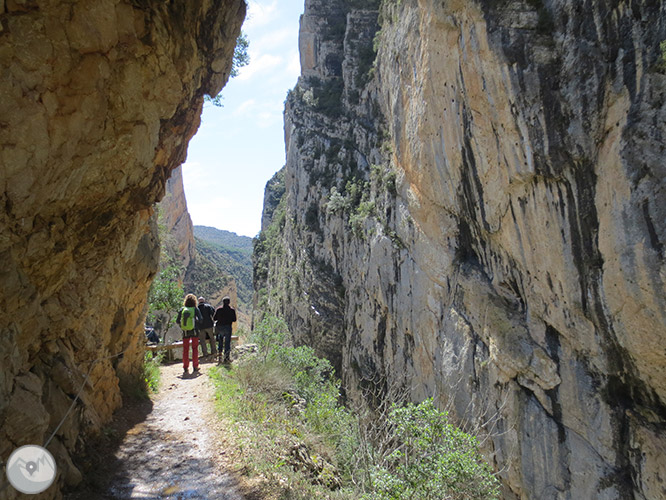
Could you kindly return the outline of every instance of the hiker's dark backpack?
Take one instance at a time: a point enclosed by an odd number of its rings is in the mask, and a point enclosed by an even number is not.
[[[183,307],[181,314],[180,325],[183,330],[187,331],[194,330],[195,326],[195,307]]]

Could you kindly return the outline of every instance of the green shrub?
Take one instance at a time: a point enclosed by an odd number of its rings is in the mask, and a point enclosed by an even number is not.
[[[343,211],[346,207],[346,200],[344,196],[339,192],[335,186],[331,188],[331,189],[328,201],[326,207],[327,212],[335,214]]]
[[[318,358],[310,346],[290,347],[288,327],[283,319],[267,315],[254,329],[251,340],[258,345],[258,355],[240,360],[228,369],[212,371],[222,415],[235,421],[228,429],[239,437],[238,451],[232,451],[248,473],[264,477],[271,490],[282,498],[312,498],[386,500],[410,499],[417,500],[433,499],[488,500],[498,498],[498,482],[480,455],[477,440],[449,423],[447,414],[438,410],[430,399],[418,405],[392,406],[390,411],[381,411],[378,418],[369,418],[365,412],[352,412],[341,403],[340,381],[335,378],[329,361]],[[312,464],[324,464],[317,471],[305,468],[284,450],[303,449]],[[378,438],[382,443],[370,442]]]
[[[405,498],[416,500],[427,500],[435,498],[461,499],[499,499],[498,480],[481,457],[477,440],[451,424],[448,419],[448,414],[437,409],[430,398],[417,405],[409,404],[403,407],[394,406],[389,416],[389,427],[394,429],[395,448],[388,456],[385,463],[375,468],[372,473],[373,493],[369,496],[374,500],[397,500]]]
[[[180,278],[183,272],[182,268],[178,265],[172,264],[162,269],[151,284],[148,295],[148,308],[147,321],[151,323],[155,323],[160,312],[164,313],[166,320],[164,321],[163,330],[167,331],[175,314],[174,312],[180,308],[184,294],[183,288],[180,284]]]
[[[146,391],[150,393],[155,393],[158,391],[161,379],[161,375],[160,366],[164,355],[161,353],[155,356],[150,352],[146,352],[144,356],[143,373],[143,378],[145,385]]]
[[[360,202],[354,214],[350,216],[349,220],[353,234],[361,238],[363,234],[363,227],[365,220],[375,215],[376,206],[374,201],[365,200]]]
[[[388,192],[393,196],[397,196],[397,189],[396,184],[397,175],[390,165],[385,166],[372,164],[370,167],[371,169],[371,178],[376,185],[378,190],[384,190]]]
[[[251,390],[257,393],[264,393],[273,400],[278,400],[282,398],[283,393],[292,390],[294,386],[291,375],[288,369],[279,363],[273,360],[268,360],[264,362],[254,363],[244,363],[239,365],[236,371],[236,377],[242,390]]]
[[[265,362],[269,355],[276,347],[284,344],[288,337],[288,328],[286,322],[281,318],[270,315],[266,315],[257,325],[250,336],[250,342],[256,344],[258,349],[259,357]]]

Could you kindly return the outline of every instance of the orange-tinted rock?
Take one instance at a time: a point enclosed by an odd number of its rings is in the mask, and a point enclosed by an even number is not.
[[[0,12],[0,182],[4,189],[0,199],[0,329],[0,459],[5,460],[15,444],[43,444],[65,413],[66,404],[83,385],[82,398],[57,435],[56,454],[64,457],[73,451],[76,436],[96,432],[120,404],[119,380],[137,378],[143,356],[143,321],[148,287],[157,270],[158,249],[155,229],[150,223],[153,204],[163,196],[167,177],[184,160],[188,142],[197,129],[204,94],[216,95],[228,78],[235,42],[246,7],[242,0],[219,0],[211,2],[137,2],[108,0],[77,2],[2,1]],[[75,484],[79,477],[76,470],[64,465],[59,483]]]

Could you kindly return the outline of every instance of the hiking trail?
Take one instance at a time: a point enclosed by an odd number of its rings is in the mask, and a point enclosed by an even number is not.
[[[114,499],[201,499],[242,500],[236,482],[226,470],[224,458],[225,452],[220,437],[224,431],[222,422],[214,415],[214,389],[207,372],[215,364],[211,361],[201,361],[199,374],[193,376],[191,365],[189,375],[183,376],[182,363],[161,366],[161,386],[157,394],[143,404],[135,404],[121,409],[115,422],[116,426],[125,424],[124,434],[113,456],[99,455],[94,488],[97,498]],[[88,489],[65,497],[71,500],[87,499],[92,492]],[[137,413],[143,413],[146,417],[137,422]]]

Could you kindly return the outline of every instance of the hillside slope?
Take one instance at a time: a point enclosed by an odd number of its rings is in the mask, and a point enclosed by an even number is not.
[[[194,226],[196,256],[194,260],[195,264],[188,270],[184,283],[198,294],[213,298],[221,299],[233,280],[239,308],[246,314],[250,314],[253,294],[252,273],[252,239],[244,236],[239,236],[234,233],[203,226]],[[212,304],[216,306],[222,304]]]
[[[236,234],[236,233],[207,226],[194,225],[194,235],[201,239],[218,245],[225,248],[233,249],[251,253],[253,248],[252,242],[252,238]]]

